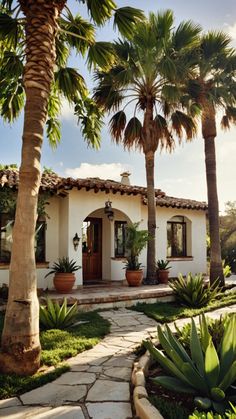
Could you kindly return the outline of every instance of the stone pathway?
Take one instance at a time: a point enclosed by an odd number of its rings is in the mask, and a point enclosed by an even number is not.
[[[111,324],[111,333],[105,337],[103,341],[90,350],[82,353],[68,360],[71,370],[63,375],[53,382],[24,394],[19,397],[0,401],[0,418],[15,419],[92,419],[133,419],[133,415],[130,402],[130,380],[133,362],[135,358],[134,350],[143,340],[149,337],[156,337],[156,322],[143,314],[125,309],[120,309],[102,312],[101,315],[109,320]],[[209,314],[213,319],[228,312],[236,312],[236,305],[230,307],[217,310]],[[181,319],[176,323],[181,326],[190,320],[188,319]]]

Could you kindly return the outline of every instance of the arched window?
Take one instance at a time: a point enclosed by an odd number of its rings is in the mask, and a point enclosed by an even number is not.
[[[184,257],[191,256],[191,222],[186,217],[182,216],[173,216],[167,223],[167,257]]]

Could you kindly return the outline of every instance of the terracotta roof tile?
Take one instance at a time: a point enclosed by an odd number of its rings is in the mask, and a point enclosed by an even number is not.
[[[99,178],[88,178],[82,179],[64,178],[54,174],[42,174],[40,191],[46,191],[61,195],[65,195],[66,191],[76,187],[79,190],[83,188],[88,191],[93,189],[96,194],[99,190],[115,194],[117,193],[129,195],[141,195],[144,204],[147,204],[146,194],[147,192],[146,187],[131,185],[126,185],[116,181],[110,180],[103,180]],[[157,206],[173,207],[191,209],[206,210],[208,205],[204,202],[201,202],[192,200],[169,197],[162,191],[156,188],[155,193]],[[19,174],[17,169],[6,169],[4,170],[0,170],[0,184],[2,187],[7,186],[15,190],[18,189],[19,179]]]

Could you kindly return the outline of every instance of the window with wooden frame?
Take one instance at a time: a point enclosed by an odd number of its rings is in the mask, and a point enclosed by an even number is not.
[[[119,258],[120,257],[125,257],[125,248],[126,230],[127,222],[125,221],[115,221],[115,223],[114,230],[115,228],[114,235],[115,255],[115,257]]]
[[[187,232],[186,222],[184,216],[173,216],[167,223],[167,257],[186,257],[187,255],[187,240],[186,236]]]
[[[9,264],[11,255],[12,239],[12,232],[14,221],[11,216],[6,213],[0,213],[0,263],[4,263]],[[46,253],[45,249],[46,247],[45,242],[46,244],[46,222],[42,220],[37,222],[35,234],[35,252],[36,262],[45,262]]]

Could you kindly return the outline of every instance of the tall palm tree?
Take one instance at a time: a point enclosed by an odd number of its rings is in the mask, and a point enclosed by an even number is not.
[[[184,132],[189,140],[195,133],[195,125],[191,117],[182,112],[179,102],[181,94],[181,80],[189,73],[192,53],[192,49],[198,44],[198,36],[201,28],[190,21],[182,22],[174,31],[173,26],[174,21],[172,11],[168,10],[163,13],[156,14],[150,13],[149,18],[138,23],[132,39],[114,43],[114,50],[118,58],[109,70],[95,72],[97,83],[94,94],[94,100],[108,112],[115,112],[110,121],[110,133],[116,143],[122,143],[126,149],[136,148],[144,152],[145,157],[147,190],[148,218],[148,230],[151,238],[148,243],[147,254],[147,283],[156,283],[156,268],[155,264],[156,252],[155,245],[156,223],[156,213],[154,179],[154,163],[155,153],[158,147],[172,150],[174,144],[173,133],[177,134],[180,140]],[[133,104],[133,115],[129,120],[127,114],[131,109]]]
[[[210,32],[202,36],[199,48],[196,51],[197,63],[194,76],[188,81],[188,93],[192,101],[192,105],[198,106],[201,110],[201,119],[202,135],[204,140],[205,160],[208,201],[208,210],[210,241],[210,283],[213,284],[217,281],[220,285],[224,285],[224,280],[221,256],[219,225],[219,212],[217,186],[216,165],[215,140],[217,134],[216,117],[218,111],[224,112],[221,122],[222,129],[228,129],[231,123],[236,123],[236,84],[235,80],[236,70],[236,55],[235,50],[230,47],[230,38],[225,34],[221,32]]]
[[[76,80],[76,110],[80,116],[84,109],[85,88],[78,74],[73,73],[74,77],[68,77],[62,68],[55,77],[56,64],[63,65],[63,59],[69,51],[69,47],[75,47],[79,53],[85,54],[90,45],[89,58],[90,63],[95,58],[105,63],[111,56],[109,44],[95,44],[91,34],[91,25],[83,24],[81,16],[73,16],[67,8],[67,0],[16,0],[3,0],[0,4],[0,42],[4,43],[5,53],[11,56],[15,51],[18,59],[18,51],[22,46],[25,56],[23,79],[13,84],[11,94],[16,106],[21,107],[22,103],[17,101],[25,96],[25,102],[22,153],[22,159],[19,174],[20,178],[14,227],[12,253],[10,267],[10,276],[9,297],[2,337],[0,357],[0,370],[5,373],[14,373],[28,376],[38,370],[40,364],[39,317],[38,301],[36,290],[36,273],[34,247],[34,236],[37,214],[37,205],[40,182],[40,163],[43,134],[48,115],[52,117],[48,125],[48,131],[53,133],[54,138],[58,138],[59,127],[54,117],[57,113],[58,101],[49,102],[54,94],[55,97],[54,84],[60,87],[64,83],[70,99],[74,100],[74,88],[72,80]],[[117,9],[115,3],[111,0],[82,0],[86,5],[93,21],[100,26],[113,15],[115,24],[124,35],[131,36],[133,29],[134,23],[142,17],[142,13],[138,9],[125,8]],[[5,102],[3,97],[0,97],[2,113],[6,114],[11,108],[12,102]],[[84,117],[83,131],[90,133],[93,125]],[[7,91],[7,76],[1,80],[3,86]],[[90,108],[90,101],[86,107]]]

